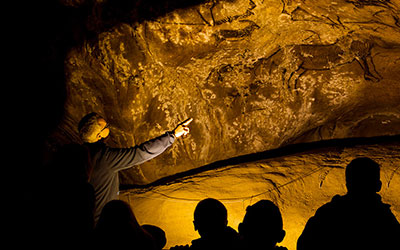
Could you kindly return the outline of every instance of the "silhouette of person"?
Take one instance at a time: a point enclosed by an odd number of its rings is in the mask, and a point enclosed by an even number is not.
[[[201,250],[224,249],[234,249],[238,246],[239,236],[235,230],[227,225],[228,222],[227,217],[227,211],[224,205],[218,200],[212,198],[208,198],[199,202],[196,207],[194,213],[194,222],[193,220],[194,227],[201,237],[198,239],[193,240],[191,246],[175,246],[170,250],[185,249]]]
[[[129,249],[152,250],[157,250],[156,243],[152,236],[140,226],[129,204],[121,200],[111,200],[103,208],[98,222],[96,225],[94,232],[94,240],[93,238],[94,249]]]
[[[162,229],[154,225],[144,224],[146,225],[142,225],[141,227],[152,236],[155,241],[157,250],[162,250],[164,246],[165,246],[167,241],[165,233]]]
[[[57,162],[57,166],[59,169],[55,172],[57,173],[54,177],[57,182],[58,180],[58,195],[61,195],[62,203],[63,203],[62,208],[68,212],[61,215],[60,217],[64,219],[65,224],[75,225],[72,232],[68,233],[70,234],[79,232],[81,235],[86,236],[92,232],[94,225],[94,220],[93,216],[94,208],[94,188],[89,184],[90,172],[92,167],[88,150],[84,147],[78,144],[70,144],[64,146],[58,153]]]
[[[399,223],[391,211],[390,205],[382,203],[380,195],[376,193],[380,191],[382,184],[380,180],[380,165],[368,157],[353,159],[348,165],[345,172],[346,180],[347,194],[343,196],[338,195],[334,196],[332,200],[318,209],[313,217],[310,218],[297,242],[297,250],[328,249],[400,249],[400,243],[399,239],[400,233],[400,227]]]
[[[284,239],[286,233],[283,229],[283,220],[279,209],[272,201],[266,200],[261,200],[253,205],[247,207],[243,222],[239,224],[239,232],[241,240],[241,249],[246,250],[256,250],[260,249],[269,250],[275,249],[288,250],[284,247],[275,246]]]
[[[54,155],[48,166],[45,167],[44,173],[40,182],[42,186],[38,195],[38,212],[36,215],[37,230],[38,238],[45,237],[42,241],[49,245],[63,243],[62,245],[79,243],[82,247],[89,242],[94,226],[93,212],[94,210],[94,189],[88,182],[88,173],[91,167],[88,150],[80,144],[68,144],[61,147]]]
[[[104,140],[110,134],[109,124],[98,114],[93,112],[82,118],[78,126],[79,134],[85,146],[89,149],[92,161],[93,169],[91,175],[90,183],[93,187],[95,192],[95,204],[94,219],[96,224],[103,207],[107,202],[118,198],[119,186],[119,181],[118,172],[142,163],[154,158],[162,153],[174,143],[175,139],[189,133],[188,125],[194,119],[189,119],[179,124],[174,130],[167,132],[163,135],[145,142],[140,145],[129,148],[112,148],[105,145]]]

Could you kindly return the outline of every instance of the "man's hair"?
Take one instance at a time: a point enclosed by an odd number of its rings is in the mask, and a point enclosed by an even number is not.
[[[101,130],[102,129],[98,122],[98,119],[102,118],[101,116],[94,112],[93,112],[83,117],[79,123],[78,128],[80,138],[86,143],[93,143],[97,141],[98,141],[97,135]]]
[[[223,204],[219,201],[210,197],[199,202],[196,207],[194,213],[194,221],[197,228],[208,230],[216,229],[225,227],[227,223],[227,210]]]
[[[283,227],[283,223],[282,216],[279,209],[272,201],[266,200],[261,200],[253,205],[247,207],[245,216],[243,220],[243,224],[246,224],[247,227],[252,228],[252,230],[260,231],[265,230],[273,232],[280,232]]]
[[[136,231],[141,231],[142,229],[139,224],[129,204],[122,200],[111,200],[104,206],[101,212],[99,220],[96,227],[97,230],[106,231],[109,233],[113,232],[117,232],[121,230],[120,232],[124,232],[124,230],[128,230],[132,229]]]

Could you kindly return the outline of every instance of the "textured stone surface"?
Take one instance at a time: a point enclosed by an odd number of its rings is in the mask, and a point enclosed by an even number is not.
[[[23,139],[14,141],[32,144],[24,163],[32,174],[31,161],[41,149],[41,139],[58,123],[57,127],[46,143],[52,150],[62,143],[79,142],[76,128],[81,117],[92,111],[100,113],[111,123],[109,145],[121,147],[133,146],[173,128],[180,121],[189,117],[194,117],[189,137],[179,140],[163,155],[143,165],[122,172],[121,183],[125,185],[147,185],[123,191],[121,198],[130,202],[140,222],[159,225],[167,232],[168,246],[187,243],[198,235],[192,228],[192,213],[197,202],[207,196],[222,200],[229,210],[229,223],[234,229],[242,219],[246,206],[264,198],[274,200],[282,210],[287,236],[282,244],[292,250],[305,223],[318,207],[331,199],[334,194],[345,192],[343,167],[356,156],[369,156],[382,165],[383,201],[391,204],[395,215],[400,218],[399,181],[400,151],[398,142],[341,147],[331,144],[329,148],[307,151],[307,144],[300,144],[295,150],[283,155],[278,151],[288,145],[340,138],[384,136],[399,135],[400,128],[400,0],[319,0],[216,0],[212,1],[160,0],[60,0],[37,3],[39,12],[26,8],[34,17],[21,35],[36,40],[27,49],[35,52],[23,65],[35,74],[25,74],[27,98],[25,102],[29,119],[22,117],[24,127],[29,120],[29,133],[20,133]],[[34,183],[37,179],[28,174],[24,181]],[[41,7],[52,6],[60,3],[50,12]],[[62,121],[58,124],[61,107],[64,111]],[[45,17],[39,23],[37,13]]]
[[[98,27],[106,27],[93,38],[70,50],[65,61],[67,95],[64,119],[52,139],[56,143],[78,140],[76,128],[81,116],[94,111],[102,114],[111,124],[110,145],[126,147],[140,143],[173,128],[179,121],[189,117],[194,117],[189,137],[179,141],[163,155],[138,167],[123,171],[122,184],[144,184],[175,173],[199,167],[218,160],[280,147],[291,143],[315,141],[334,138],[363,137],[398,134],[400,126],[400,46],[399,1],[359,1],[341,0],[337,1],[279,0],[233,0],[229,1],[210,1],[186,8],[175,10],[149,20],[123,18],[123,22],[114,23],[111,18],[107,19],[107,11],[118,13],[118,6],[108,6],[100,1],[95,1],[97,7],[86,20],[86,26],[94,31]],[[66,5],[80,5],[82,1],[64,1]]]
[[[320,206],[331,200],[334,194],[346,194],[344,169],[349,162],[356,157],[368,156],[378,162],[381,166],[381,180],[383,184],[382,189],[379,193],[382,197],[383,202],[391,204],[391,209],[399,221],[400,217],[400,201],[399,197],[400,183],[399,169],[400,165],[400,142],[393,142],[376,145],[355,145],[347,147],[331,147],[236,165],[231,165],[198,173],[166,182],[161,185],[155,185],[144,188],[138,188],[125,191],[120,195],[122,199],[130,203],[140,223],[148,223],[157,225],[165,230],[168,241],[167,247],[179,244],[188,244],[191,240],[199,237],[192,224],[194,208],[199,201],[208,197],[216,198],[222,201],[228,210],[228,224],[237,230],[238,225],[242,220],[247,206],[256,202],[261,199],[268,199],[273,201],[280,207],[287,236],[281,244],[289,249],[296,249],[296,242],[303,229],[306,222]]]

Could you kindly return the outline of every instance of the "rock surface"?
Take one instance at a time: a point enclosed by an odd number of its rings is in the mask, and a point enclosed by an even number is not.
[[[175,143],[172,148],[156,159],[122,173],[122,184],[146,184],[166,176],[202,166],[212,162],[240,155],[273,149],[293,143],[316,141],[335,138],[364,137],[399,134],[400,124],[400,1],[359,1],[341,0],[337,1],[279,0],[229,0],[204,2],[145,20],[130,19],[136,12],[129,12],[117,23],[107,16],[107,11],[118,13],[124,6],[107,6],[108,1],[94,1],[95,5],[85,22],[87,29],[95,30],[103,27],[97,35],[70,50],[65,61],[66,81],[66,97],[64,118],[50,141],[54,144],[79,141],[76,128],[81,116],[93,111],[102,114],[111,124],[110,146],[129,147],[147,140],[175,127],[178,122],[192,116],[191,136]],[[68,6],[80,6],[84,1],[62,1]]]
[[[15,72],[6,72],[12,81],[3,92],[15,103],[7,106],[5,114],[7,157],[18,160],[10,166],[17,181],[10,194],[21,202],[15,205],[18,233],[28,240],[30,247],[47,235],[37,228],[36,204],[43,195],[51,204],[57,197],[62,205],[67,201],[51,183],[58,181],[53,171],[46,172],[51,180],[41,182],[45,154],[65,143],[79,142],[76,127],[82,116],[93,111],[100,113],[111,123],[110,146],[130,147],[174,128],[176,123],[188,117],[194,118],[189,136],[176,142],[167,152],[150,162],[123,172],[121,182],[126,188],[120,197],[130,202],[140,222],[156,224],[167,230],[168,246],[187,243],[198,236],[191,224],[194,206],[200,199],[211,196],[222,200],[228,208],[230,225],[235,228],[242,219],[246,206],[262,198],[271,199],[281,207],[288,236],[282,244],[292,249],[307,219],[336,193],[344,193],[343,167],[355,156],[369,156],[382,164],[383,200],[392,205],[392,211],[400,220],[399,189],[399,143],[400,119],[400,0],[319,0],[83,0],[44,0],[18,2],[14,12],[10,40],[14,47],[5,46],[13,58],[8,63]],[[320,143],[330,139],[381,136],[397,139],[397,143],[380,142],[345,146]],[[305,142],[315,142],[324,149],[309,149]],[[47,192],[35,192],[43,186]],[[286,150],[292,146],[298,150]]]
[[[172,246],[190,244],[190,241],[199,237],[192,224],[194,208],[199,201],[209,196],[221,200],[228,209],[228,224],[237,230],[238,225],[242,220],[247,206],[256,202],[261,199],[270,199],[279,206],[282,214],[286,236],[281,245],[291,249],[296,249],[296,242],[303,229],[306,222],[320,206],[331,200],[334,195],[346,193],[344,170],[347,164],[356,157],[369,157],[381,164],[381,180],[383,184],[382,189],[379,193],[382,197],[383,202],[392,205],[391,209],[395,216],[400,220],[400,201],[399,197],[400,183],[400,142],[391,142],[378,144],[343,146],[330,147],[251,162],[226,166],[189,175],[166,182],[161,185],[152,185],[145,188],[139,188],[127,190],[121,193],[120,198],[130,203],[140,224],[154,224],[164,229],[167,237],[167,248]]]

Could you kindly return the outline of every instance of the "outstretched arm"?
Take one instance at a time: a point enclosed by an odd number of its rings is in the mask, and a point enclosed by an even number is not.
[[[137,146],[130,148],[108,148],[104,155],[110,163],[109,165],[113,170],[118,171],[130,168],[132,166],[141,164],[156,157],[165,151],[169,147],[172,145],[175,139],[188,134],[190,129],[187,126],[194,120],[191,118],[181,123],[171,132],[167,132],[163,135],[150,140],[143,143]]]

